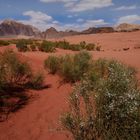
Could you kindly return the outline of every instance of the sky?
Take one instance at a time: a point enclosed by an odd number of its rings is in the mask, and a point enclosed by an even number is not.
[[[33,25],[43,31],[51,27],[54,27],[59,30],[81,30],[86,29],[89,27],[110,26],[116,26],[119,24],[123,23],[127,23],[140,24],[140,0],[0,0],[0,22],[1,22],[6,19],[11,19],[16,20],[25,24]]]

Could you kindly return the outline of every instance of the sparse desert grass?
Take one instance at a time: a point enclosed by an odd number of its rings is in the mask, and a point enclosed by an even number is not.
[[[61,77],[62,76],[64,81],[69,82],[75,82],[81,79],[81,78],[84,74],[85,73],[88,71],[91,63],[91,57],[89,53],[85,51],[82,51],[77,54],[73,55],[68,55],[56,57],[57,56],[49,56],[48,59],[45,60],[44,65],[46,69],[47,67],[52,74],[58,73]]]
[[[38,49],[43,52],[55,52],[56,48],[55,50],[55,46],[53,42],[47,41],[43,41],[39,47]]]
[[[36,89],[40,89],[42,87],[43,83],[43,76],[39,74],[33,74],[32,70],[28,63],[24,61],[21,60],[18,55],[11,50],[6,50],[6,51],[0,54],[0,122],[1,120],[1,113],[7,113],[11,111],[15,110],[19,108],[24,104],[27,102],[28,97],[25,91],[28,88]],[[9,103],[10,101],[10,105]]]
[[[60,65],[60,58],[59,58],[55,56],[50,56],[44,61],[44,65],[45,69],[48,69],[51,74],[55,74],[58,70]]]
[[[10,44],[9,41],[4,40],[0,40],[0,46],[8,46]]]
[[[78,44],[71,44],[65,40],[63,41],[56,42],[56,47],[64,49],[69,50],[75,51],[86,50],[90,51],[99,50],[99,46],[97,46],[93,43],[89,43],[88,45],[85,41],[83,41]]]
[[[28,45],[28,42],[26,40],[22,39],[23,40],[18,40],[16,44],[16,48],[17,46],[18,51],[23,52],[29,51],[29,49],[27,45]]]
[[[31,78],[29,82],[27,83],[27,87],[38,90],[43,88],[44,80],[44,75],[42,73],[38,72],[39,73],[34,74]]]
[[[34,44],[30,45],[31,52],[32,51],[36,51],[36,46],[37,45]]]
[[[99,51],[101,50],[101,46],[97,45],[96,45],[93,43],[87,43],[84,41],[83,41],[78,44],[71,44],[65,40],[61,41],[56,41],[56,42],[44,40],[43,41],[39,40],[29,39],[13,39],[15,40],[10,40],[4,41],[6,40],[0,40],[0,46],[6,46],[10,44],[16,44],[16,48],[17,46],[18,51],[23,52],[30,51],[34,51],[38,50],[44,52],[55,52],[56,48],[60,48],[66,50],[79,51],[83,50],[92,51]]]
[[[140,95],[140,91],[137,84],[137,80],[135,78],[134,70],[116,61],[98,60],[92,70],[84,76],[80,83],[76,84],[75,88],[71,94],[69,99],[70,109],[69,111],[63,114],[61,120],[63,125],[67,130],[71,132],[75,140],[99,140],[97,139],[104,140],[138,140],[140,136],[139,132],[140,128],[139,121],[140,123],[140,101],[139,103]],[[101,68],[103,70],[98,70]]]

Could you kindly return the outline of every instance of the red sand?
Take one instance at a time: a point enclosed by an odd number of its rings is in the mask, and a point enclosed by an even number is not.
[[[35,98],[27,105],[22,109],[15,113],[10,115],[8,120],[4,122],[0,123],[0,140],[68,140],[72,139],[66,131],[61,130],[60,120],[60,116],[63,111],[68,107],[67,99],[69,94],[72,90],[71,84],[66,84],[60,85],[61,80],[57,75],[53,76],[48,74],[43,68],[43,63],[44,59],[46,59],[49,54],[40,52],[29,52],[20,54],[28,59],[33,68],[37,71],[40,70],[44,73],[45,77],[45,84],[51,84],[50,88],[38,91],[29,91],[29,93],[34,95]],[[109,59],[113,58],[121,61],[127,64],[136,68],[138,72],[138,79],[140,79],[140,49],[134,49],[135,44],[140,44],[140,32],[134,32],[132,33],[113,33],[105,34],[89,35],[79,36],[67,37],[66,39],[72,43],[76,43],[81,41],[94,42],[99,42],[103,47],[105,51],[99,52],[91,52],[94,59],[103,58]],[[74,53],[75,52],[65,50],[57,49],[57,52],[51,55],[62,55],[70,53]],[[123,51],[122,48],[130,47],[131,49],[127,51]],[[0,51],[4,50],[7,47],[0,47]],[[122,51],[114,51],[114,49],[119,50],[119,49]],[[15,49],[16,51],[15,47],[11,47]]]

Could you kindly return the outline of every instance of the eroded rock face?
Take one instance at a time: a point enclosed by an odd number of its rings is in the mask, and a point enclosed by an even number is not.
[[[13,35],[18,35],[33,36],[37,36],[40,32],[38,29],[30,25],[25,25],[21,23],[11,20],[4,20],[0,25],[0,36]]]
[[[114,29],[111,27],[101,27],[95,28],[97,27],[93,27],[91,28],[90,28],[81,32],[83,34],[90,34],[103,33],[110,33],[114,32]]]
[[[46,30],[46,31],[42,33],[43,38],[58,38],[66,36],[77,35],[80,33],[72,30],[68,31],[58,31],[54,28],[52,27]]]
[[[114,31],[122,32],[126,32],[133,31],[140,30],[140,25],[134,24],[123,23],[114,28],[116,30]]]
[[[4,20],[0,25],[0,36],[14,36],[14,35],[18,36],[18,35],[39,38],[43,39],[54,38],[61,38],[61,37],[77,35],[84,34],[91,34],[102,33],[106,33],[119,32],[140,30],[140,25],[133,24],[129,24],[125,23],[119,25],[119,26],[112,28],[114,27],[91,27],[87,29],[80,32],[72,30],[61,31],[57,31],[56,29],[52,27],[43,32],[42,32],[38,29],[30,25],[24,25],[23,23],[17,22],[13,20]]]

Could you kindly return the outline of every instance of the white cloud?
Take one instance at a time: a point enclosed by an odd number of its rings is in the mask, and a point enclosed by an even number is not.
[[[71,7],[70,11],[74,12],[78,12],[90,10],[95,10],[93,9],[107,7],[113,5],[113,4],[112,0],[80,0],[79,2],[72,7]]]
[[[25,16],[29,16],[29,20],[18,20],[21,22],[25,24],[33,25],[34,26],[38,28],[43,31],[44,30],[47,28],[51,27],[52,26],[56,26],[60,23],[58,21],[52,20],[54,19],[50,16],[46,14],[39,11],[27,11],[22,14]]]
[[[94,10],[96,8],[100,8],[107,7],[113,5],[113,4],[112,0],[39,0],[42,2],[50,3],[59,2],[63,2],[65,6],[66,7],[67,7],[69,11],[74,12],[78,12],[90,10]]]
[[[124,16],[119,18],[117,24],[124,23],[135,23],[140,21],[140,16],[138,15],[127,15],[129,16]]]
[[[75,21],[79,22],[83,22],[85,20],[81,18],[80,18]]]
[[[131,5],[133,6],[122,6],[114,9],[115,11],[128,10],[132,10],[137,9],[137,6],[135,5]]]
[[[78,1],[76,0],[41,0],[39,1],[47,3],[58,2],[67,2],[65,3],[69,2]]]
[[[42,31],[43,31],[51,27],[53,27],[57,29],[58,30],[82,30],[86,29],[90,27],[98,26],[102,26],[107,24],[109,23],[106,23],[103,19],[93,20],[85,20],[81,18],[77,19],[77,23],[72,23],[68,24],[60,23],[59,21],[53,20],[53,18],[45,13],[43,13],[39,11],[27,11],[22,14],[25,16],[29,16],[29,19],[27,20],[19,20],[19,22],[21,22],[25,24],[32,25],[38,28]],[[77,16],[77,14],[76,14],[72,16]]]
[[[40,0],[41,2],[48,3],[58,3],[59,2],[64,3],[65,7],[69,7],[73,5],[75,1],[76,2],[79,0]]]
[[[32,19],[30,20],[35,20],[40,21],[38,20],[45,21],[51,21],[52,19],[52,17],[46,14],[39,11],[35,12],[37,11],[27,11],[23,13],[23,15],[28,16]]]
[[[105,22],[103,19],[99,19],[97,20],[87,20],[84,24],[85,27],[90,27],[97,26],[101,26],[109,24],[110,23]]]
[[[74,15],[69,15],[66,17],[70,18],[77,17],[79,15],[77,14],[72,14]]]
[[[81,23],[83,24],[79,23],[81,24],[78,23],[66,24],[62,26],[63,27],[59,29],[63,30],[65,29],[72,30],[76,30],[80,31],[86,29],[90,27],[101,26],[103,26],[108,24],[110,24],[106,22],[102,19],[97,19],[99,20],[87,20],[84,22]]]
[[[66,17],[70,18],[73,18],[73,15],[69,15]]]

